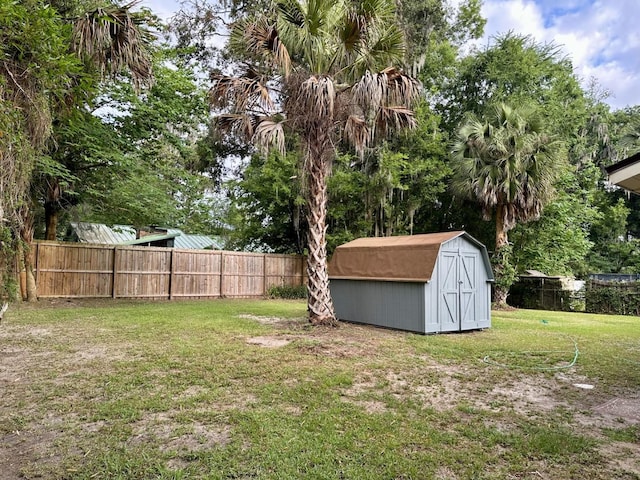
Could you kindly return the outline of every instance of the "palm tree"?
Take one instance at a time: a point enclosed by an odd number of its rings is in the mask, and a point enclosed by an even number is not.
[[[414,126],[415,120],[409,106],[419,93],[419,83],[391,65],[401,63],[404,53],[403,37],[396,23],[394,2],[390,0],[369,0],[362,2],[347,0],[278,0],[273,12],[237,22],[232,31],[229,48],[249,65],[240,76],[212,75],[211,101],[213,106],[229,108],[228,112],[217,117],[218,126],[245,137],[262,148],[284,149],[286,131],[300,137],[307,207],[308,233],[308,305],[310,323],[336,325],[336,319],[330,295],[326,256],[327,179],[330,174],[337,144],[342,138],[350,141],[361,155],[377,137],[395,130]]]
[[[493,108],[485,119],[480,119],[474,115],[469,115],[457,133],[457,137],[452,149],[452,162],[453,174],[452,189],[463,196],[480,202],[485,220],[490,220],[495,212],[496,230],[494,267],[496,276],[495,303],[504,307],[513,278],[508,278],[507,271],[510,267],[508,260],[508,231],[514,228],[518,222],[525,222],[539,218],[545,205],[554,195],[554,183],[560,168],[562,148],[560,144],[544,132],[542,119],[536,110],[527,106],[516,109],[502,103]]]

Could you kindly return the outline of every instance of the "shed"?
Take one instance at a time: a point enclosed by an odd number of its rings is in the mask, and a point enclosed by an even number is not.
[[[377,238],[361,238],[337,247],[329,263],[330,288],[337,317],[343,320],[422,333],[437,333],[489,328],[491,324],[491,284],[494,280],[486,247],[464,231],[455,231],[420,235]]]

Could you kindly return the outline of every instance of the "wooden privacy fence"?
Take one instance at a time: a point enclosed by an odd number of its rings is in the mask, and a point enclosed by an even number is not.
[[[39,297],[89,298],[94,297],[171,299],[182,298],[259,297],[265,295],[270,287],[283,285],[296,286],[304,284],[306,277],[304,256],[265,254],[209,250],[181,250],[169,248],[95,245],[53,242],[35,242],[33,252],[34,269]]]

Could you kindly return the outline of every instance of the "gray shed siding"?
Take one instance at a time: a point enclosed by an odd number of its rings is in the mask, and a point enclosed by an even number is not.
[[[442,244],[430,281],[425,283],[413,282],[331,279],[330,287],[336,313],[339,319],[420,333],[432,333],[489,328],[491,324],[491,281],[487,274],[483,252],[476,244],[461,236]]]
[[[424,313],[425,305],[424,301],[425,283],[417,283],[391,282],[360,280],[356,281],[335,279],[330,281],[330,285],[334,306],[339,318],[348,321],[417,332],[424,333]]]

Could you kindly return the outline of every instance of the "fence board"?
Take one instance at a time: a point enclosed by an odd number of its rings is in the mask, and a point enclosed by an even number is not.
[[[64,245],[52,243],[42,243],[36,248],[37,256],[35,264],[38,292],[39,297],[103,297],[111,295],[111,278],[113,267],[111,249],[105,249],[84,245]]]
[[[202,250],[184,250],[156,247],[114,246],[38,241],[34,250],[38,294],[40,298],[54,297],[77,298],[83,297],[178,298],[261,297],[267,293],[268,288],[274,285],[302,285],[306,280],[304,273],[304,256],[279,255],[238,252]]]

